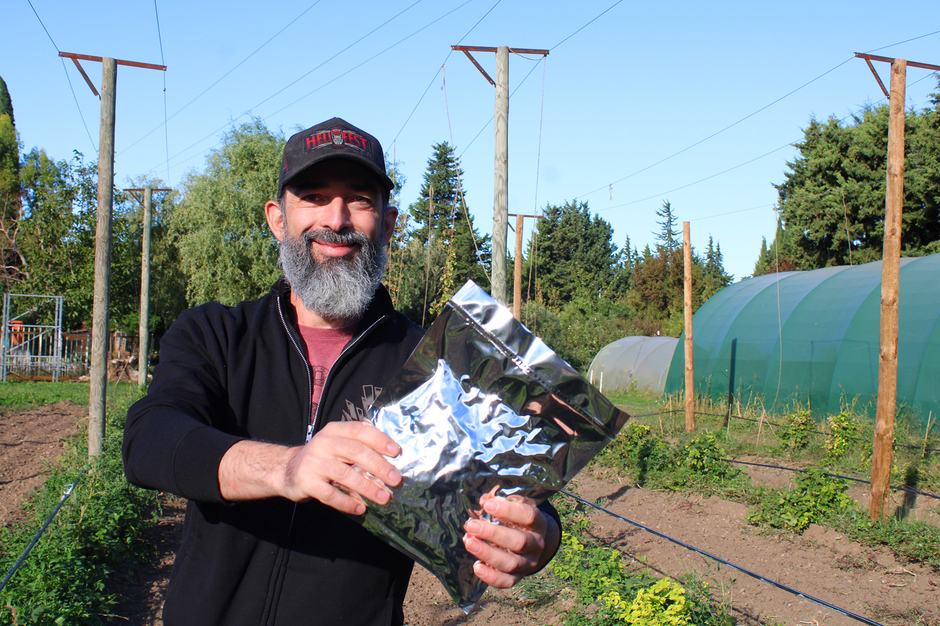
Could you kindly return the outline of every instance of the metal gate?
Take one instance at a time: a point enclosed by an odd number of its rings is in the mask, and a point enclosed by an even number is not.
[[[9,376],[57,381],[61,378],[80,376],[87,373],[88,351],[88,334],[80,334],[63,337],[62,320],[64,297],[6,293],[4,297],[2,326],[0,330],[0,380],[6,381]]]

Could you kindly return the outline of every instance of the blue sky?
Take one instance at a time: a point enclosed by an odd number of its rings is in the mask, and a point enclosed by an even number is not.
[[[549,49],[548,58],[510,55],[509,212],[531,214],[547,205],[578,199],[614,226],[616,244],[651,245],[658,230],[656,211],[668,199],[680,221],[691,221],[692,243],[702,253],[710,235],[720,244],[727,270],[738,280],[752,273],[763,236],[773,239],[776,191],[809,119],[844,118],[885,98],[858,51],[940,65],[940,2],[912,0],[892,8],[875,1],[675,2],[516,0],[301,0],[264,3],[228,2],[6,0],[3,11],[4,37],[0,39],[0,73],[11,92],[18,131],[26,151],[37,145],[55,159],[69,159],[75,149],[96,160],[100,105],[70,60],[58,58],[59,51],[167,65],[166,73],[123,66],[118,69],[115,181],[121,187],[146,174],[178,188],[188,173],[199,172],[227,129],[256,117],[287,135],[336,115],[376,135],[399,162],[407,181],[400,200],[404,208],[416,199],[433,143],[451,141],[460,155],[468,204],[481,231],[492,230],[494,142],[492,122],[495,90],[462,53],[451,52],[451,44]],[[908,68],[907,107],[925,108],[938,83],[930,71]],[[495,54],[474,53],[481,65],[495,78]],[[101,64],[82,62],[93,82],[101,84]],[[883,63],[875,65],[886,85],[890,69]]]

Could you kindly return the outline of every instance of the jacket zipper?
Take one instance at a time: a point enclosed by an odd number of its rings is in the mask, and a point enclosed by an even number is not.
[[[380,323],[386,319],[388,315],[383,315],[345,346],[328,373],[321,394],[321,400],[312,421],[309,416],[312,408],[312,371],[304,350],[301,349],[288,324],[283,311],[280,294],[276,298],[280,321],[291,342],[304,364],[307,375],[308,388],[307,399],[307,410],[305,414],[307,422],[305,443],[309,442],[313,435],[319,422],[322,410],[323,400],[326,396],[334,366],[341,361],[346,354],[353,348]],[[294,523],[296,516],[298,505],[294,503],[288,528],[287,539],[289,546],[293,532]],[[272,607],[273,612],[269,619],[269,625],[276,614],[276,607]],[[289,552],[289,547],[285,549]]]

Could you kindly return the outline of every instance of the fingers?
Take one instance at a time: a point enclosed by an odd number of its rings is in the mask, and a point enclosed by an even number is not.
[[[498,520],[499,524],[477,519],[469,520],[464,527],[467,534],[464,538],[465,548],[479,560],[474,566],[474,573],[486,583],[497,588],[509,588],[524,576],[537,570],[546,545],[545,540],[547,528],[546,518],[536,507],[533,501],[515,496],[500,498],[484,496],[481,501],[484,510]]]
[[[400,473],[386,458],[400,455],[401,448],[386,435],[370,424],[363,422],[330,422],[304,446],[298,449],[287,473],[291,489],[296,491],[297,500],[314,498],[331,507],[350,514],[360,515],[365,512],[364,498],[381,505],[389,501],[391,493],[387,488],[399,485],[402,480]]]

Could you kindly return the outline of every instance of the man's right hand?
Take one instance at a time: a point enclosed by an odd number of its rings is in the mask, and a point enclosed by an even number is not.
[[[298,502],[314,499],[342,512],[358,515],[365,513],[364,498],[381,505],[389,502],[390,494],[387,488],[398,486],[403,479],[386,457],[399,456],[401,448],[386,435],[367,422],[330,422],[319,431],[304,446],[290,447],[248,440],[241,441],[230,448],[222,458],[219,468],[219,480],[222,496],[229,501],[248,500],[279,496]]]

